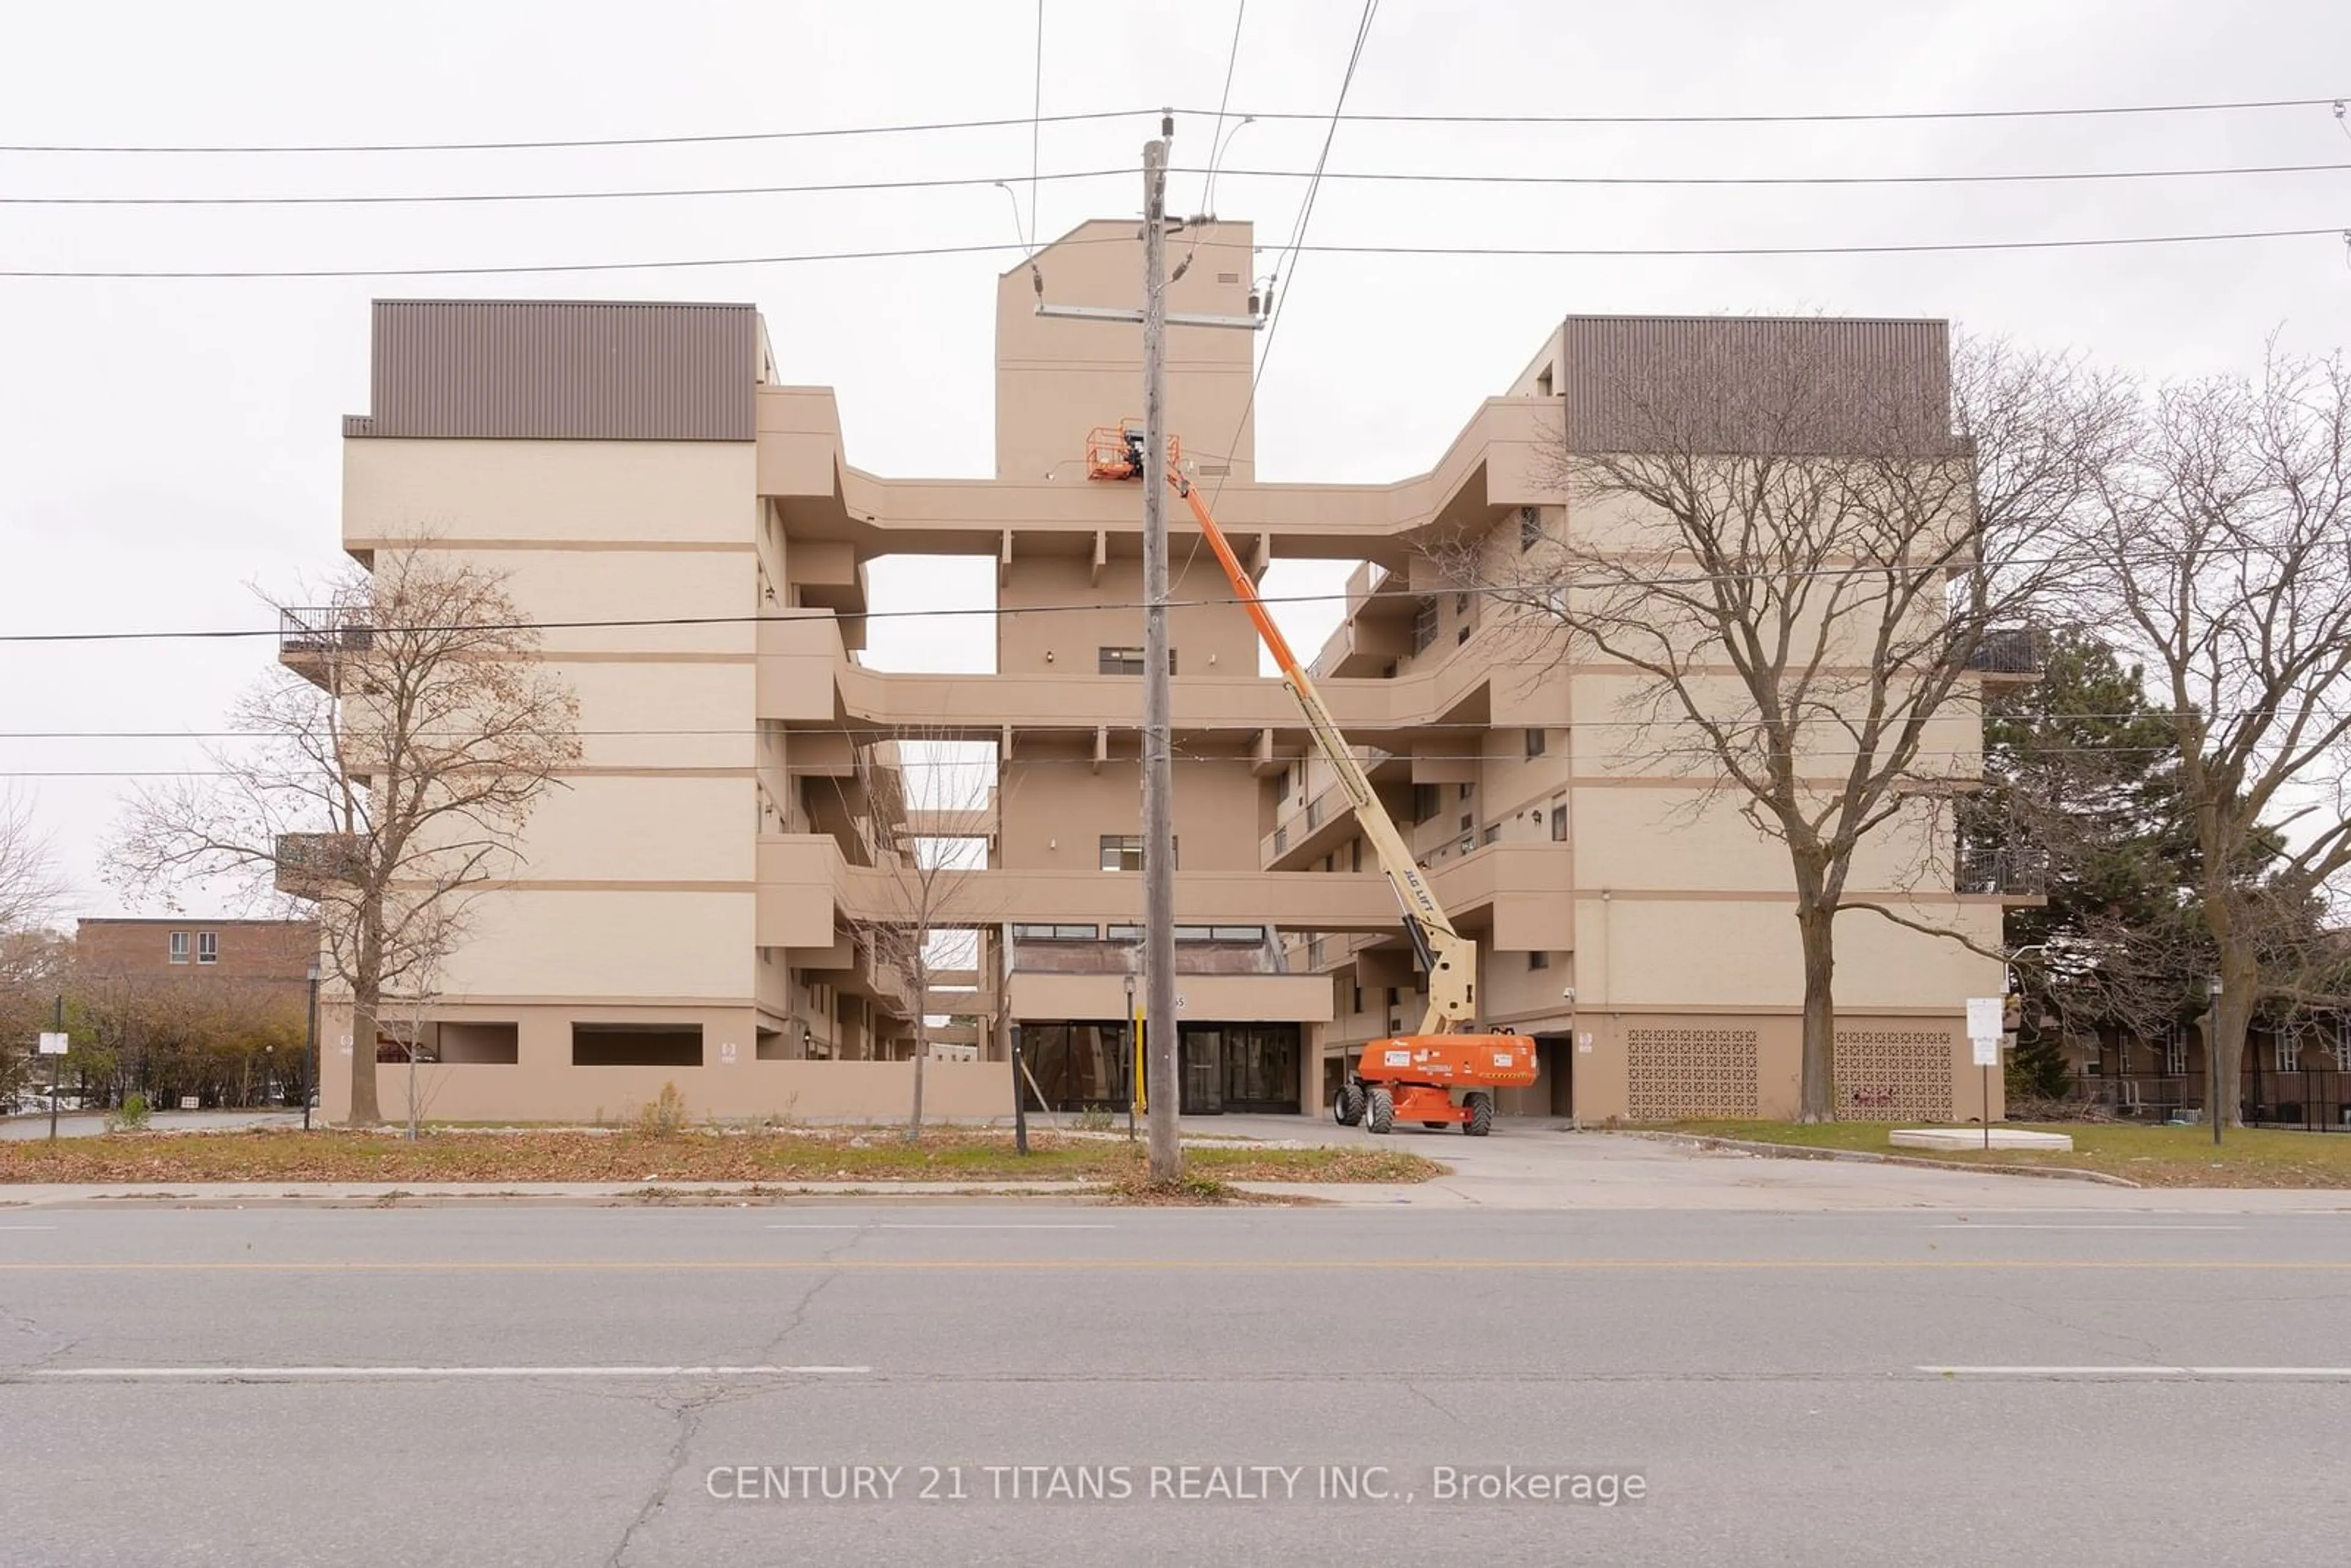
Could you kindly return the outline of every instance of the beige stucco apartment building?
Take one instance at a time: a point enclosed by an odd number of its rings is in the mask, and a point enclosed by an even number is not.
[[[1026,266],[998,286],[997,473],[990,480],[882,477],[856,467],[830,390],[796,385],[749,306],[385,300],[374,308],[371,413],[346,420],[343,545],[360,557],[418,535],[499,569],[580,700],[583,757],[530,821],[526,870],[476,905],[471,939],[444,974],[417,1081],[434,1117],[620,1115],[674,1082],[695,1114],[836,1116],[902,1113],[914,1008],[946,1019],[925,1094],[935,1115],[1008,1114],[1014,1039],[1045,1097],[1061,1106],[1125,1103],[1131,959],[1139,936],[1140,486],[1088,480],[1086,436],[1139,408],[1140,342],[1128,325],[1039,318]],[[1316,662],[1326,693],[1458,923],[1482,940],[1489,1020],[1538,1039],[1544,1077],[1503,1108],[1586,1118],[1789,1113],[1796,1096],[1799,969],[1785,855],[1726,809],[1685,822],[1692,783],[1625,767],[1609,671],[1535,659],[1476,595],[1441,590],[1417,543],[1430,528],[1575,528],[1544,475],[1586,324],[1571,318],[1509,390],[1474,408],[1431,470],[1373,486],[1258,482],[1248,333],[1176,329],[1170,340],[1169,428],[1252,567],[1301,557],[1358,562],[1346,622]],[[1351,1046],[1418,1019],[1408,954],[1387,892],[1241,612],[1177,506],[1173,637],[1182,1061],[1187,1110],[1319,1111]],[[1974,1113],[1962,998],[1998,988],[1999,970],[1954,944],[1855,918],[1841,929],[1840,1090],[1848,1103],[1919,1118]],[[919,1005],[853,939],[860,922],[902,914],[859,766],[946,741],[985,747],[983,786],[911,826],[981,842],[955,888],[952,923],[972,933]],[[885,674],[862,664],[869,563],[903,553],[986,558],[998,582],[993,674]],[[1097,222],[1041,255],[1055,303],[1133,306],[1141,268],[1132,224]],[[1172,289],[1171,309],[1231,315],[1247,308],[1249,229],[1225,224]],[[1988,945],[1998,942],[2000,898],[1956,894],[1949,880],[1896,894]],[[1862,342],[1943,371],[1940,323],[1910,323]],[[325,1105],[345,1103],[349,1034],[326,1051]],[[402,1111],[408,1071],[383,1068],[386,1113]],[[1855,884],[1892,889],[1894,852]]]

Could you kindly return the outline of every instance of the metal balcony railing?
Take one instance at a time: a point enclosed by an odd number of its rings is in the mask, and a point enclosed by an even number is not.
[[[348,652],[364,652],[372,647],[373,629],[361,612],[348,606],[281,607],[279,635],[281,654],[319,654]]]
[[[1963,894],[2003,894],[2037,895],[2046,892],[2049,866],[2047,852],[2037,846],[2011,841],[1962,841],[1958,853],[1954,892]]]
[[[2046,634],[2034,628],[2008,628],[1988,632],[1968,657],[1966,668],[1980,674],[2019,676],[2042,674],[2046,667]]]

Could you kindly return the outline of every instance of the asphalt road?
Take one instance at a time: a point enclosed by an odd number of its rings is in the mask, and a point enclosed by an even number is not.
[[[264,1126],[300,1126],[301,1111],[263,1110],[186,1112],[159,1111],[151,1115],[149,1125],[157,1131],[228,1131]],[[46,1108],[41,1111],[0,1118],[0,1140],[47,1139],[51,1124]],[[105,1113],[63,1111],[57,1119],[57,1132],[61,1138],[100,1135],[108,1131]]]
[[[2007,1562],[2265,1563],[2330,1557],[2351,1529],[2351,1499],[2330,1458],[2351,1446],[2351,1372],[2340,1326],[2351,1279],[2351,1227],[2325,1216],[1582,1213],[1135,1210],[1031,1206],[621,1209],[0,1211],[0,1419],[10,1481],[0,1492],[0,1559],[14,1564],[998,1563],[1932,1563]],[[1443,1474],[1512,1468],[1617,1489],[1618,1502],[1442,1500]],[[856,1465],[883,1498],[823,1498]],[[1345,1476],[1385,1500],[1322,1500]]]

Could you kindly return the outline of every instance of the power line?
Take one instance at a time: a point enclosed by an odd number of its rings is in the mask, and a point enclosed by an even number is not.
[[[1343,117],[1350,122],[1374,123],[1523,126],[1541,125],[1723,125],[1867,123],[2126,116],[2332,108],[2341,98],[2331,95],[2314,98],[2011,109],[1771,113],[1717,113],[1662,115],[1560,115],[1361,112]],[[1254,117],[1270,120],[1321,120],[1323,116],[1307,111],[1260,112]]]
[[[1337,130],[1377,9],[1378,0],[1365,0],[1322,142],[1287,250],[1288,262],[1277,258],[1269,287],[1280,287],[1284,274],[1292,272],[1313,212]],[[1285,287],[1270,303],[1264,343],[1259,353],[1235,432],[1228,444],[1237,447],[1249,427],[1255,403],[1290,292]],[[1228,476],[1219,476],[1210,496],[1211,507],[1220,499]],[[1192,556],[1196,556],[1198,540],[1194,541]],[[1187,570],[1193,558],[1187,555]]]
[[[840,613],[828,610],[690,616],[609,618],[371,628],[374,632],[472,632],[669,628],[968,618],[997,618],[1147,610],[1145,601],[1131,600],[957,608],[930,607]],[[1749,572],[1652,574],[1635,582],[1620,578],[1563,578],[1553,581],[1451,584],[1434,589],[1381,586],[1355,595],[1345,591],[1256,596],[1259,603],[1342,605],[1349,601],[1415,601],[1453,596],[1496,596],[1523,601],[1557,591],[1626,591],[1634,588],[1696,587],[1766,579],[1781,581],[1883,576],[1890,570],[1886,563],[1858,564]],[[0,633],[0,645],[223,640],[286,636],[284,627],[229,627],[192,629]],[[2147,546],[2132,551],[2137,565],[2265,555],[2269,547],[2250,543],[2181,550]],[[1998,570],[2102,566],[2109,558],[2088,551],[2015,559],[1997,563]],[[1228,594],[1166,601],[1171,609],[1238,608],[1242,601]],[[1940,569],[1913,569],[1918,575],[1939,575]],[[559,661],[560,650],[543,655]]]
[[[1236,0],[1236,12],[1224,78],[1209,141],[1211,162],[1205,174],[1200,210],[1203,214],[1213,213],[1213,197],[1220,141],[1237,66],[1246,13],[1247,0]]]
[[[989,186],[1006,183],[1004,178],[957,176],[764,185],[635,188],[580,191],[543,191],[356,194],[296,194],[167,196],[0,195],[0,205],[78,207],[378,205],[628,200],[854,193]],[[1032,173],[1029,181],[1064,182],[1133,176],[1131,167]]]
[[[647,136],[441,142],[266,144],[124,144],[0,143],[0,152],[26,154],[235,155],[387,153],[529,151],[759,142],[965,131],[1030,126],[1040,119],[1056,124],[1140,118],[1158,111],[1149,109],[1062,113],[1050,117],[1017,117],[838,127]]]
[[[2338,236],[2345,231],[2339,222],[2320,226],[2073,238],[1830,245],[1593,247],[1585,246],[1354,244],[1301,245],[1292,253],[1366,256],[1574,259],[1772,256],[2021,252]],[[62,280],[268,280],[507,276],[679,270],[932,257],[1020,251],[1021,244],[998,242],[758,256],[616,261],[390,267],[172,269],[0,268],[0,278]],[[1060,241],[1061,245],[1133,243],[1123,235]],[[1203,240],[1201,246],[1239,249],[1238,243]]]
[[[0,152],[28,154],[157,155],[249,155],[493,152],[736,143],[948,132],[1143,118],[1162,112],[1155,107],[1040,116],[709,133],[504,141],[421,142],[143,144],[67,143],[0,143]],[[2001,109],[1834,112],[1564,115],[1359,112],[1338,117],[1348,122],[1433,125],[1544,126],[1838,124],[2157,115],[2333,108],[2341,94],[2309,98]],[[1323,111],[1263,110],[1248,117],[1264,120],[1323,120],[1333,117]]]
[[[1834,175],[1595,175],[1361,170],[1321,172],[1322,180],[1339,182],[1585,187],[1811,187],[2098,182],[2243,177],[2351,171],[2351,163],[2336,162],[2153,169]],[[513,191],[402,193],[212,195],[0,195],[0,206],[79,207],[211,207],[444,204],[704,198],[879,192],[999,185],[1019,177],[959,176],[785,184],[629,188],[579,191]],[[1314,180],[1316,170],[1173,168],[1171,173],[1272,180]],[[1132,168],[1113,168],[1030,173],[1032,231],[1036,184],[1133,176]]]

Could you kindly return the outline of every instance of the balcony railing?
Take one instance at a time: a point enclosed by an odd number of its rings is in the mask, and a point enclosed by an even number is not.
[[[279,636],[281,654],[312,655],[367,651],[372,647],[372,628],[362,612],[349,606],[281,607]]]
[[[2014,677],[2039,675],[2046,670],[2047,641],[2045,633],[2034,628],[2007,628],[1987,632],[1967,659],[1967,669],[1980,674]]]
[[[2038,846],[2010,841],[1962,841],[1958,853],[1954,892],[1962,894],[1987,895],[2006,894],[2036,896],[2046,893],[2049,867],[2048,854]]]
[[[278,891],[300,896],[316,896],[326,885],[352,882],[360,869],[362,850],[357,835],[332,833],[278,834],[274,843],[275,885]]]

